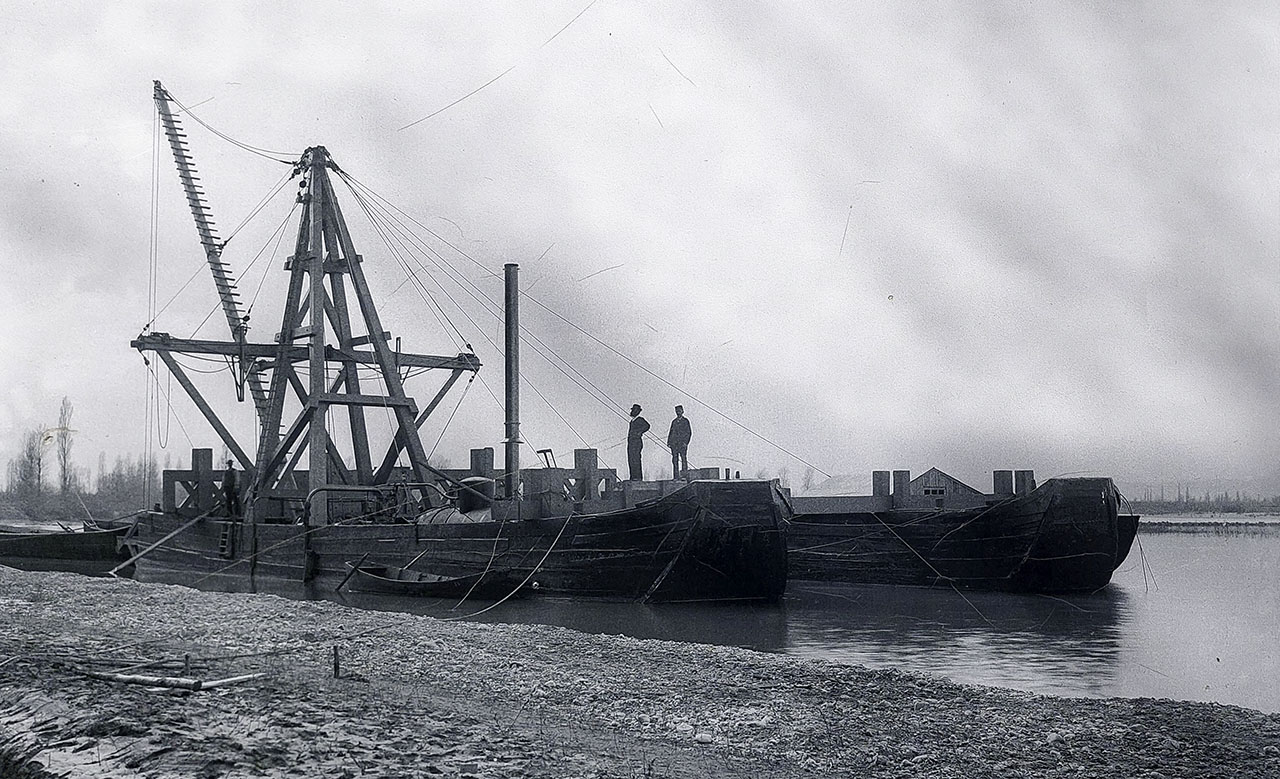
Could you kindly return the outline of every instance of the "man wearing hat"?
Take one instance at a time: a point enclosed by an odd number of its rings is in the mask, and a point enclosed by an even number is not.
[[[242,508],[237,489],[237,473],[234,468],[233,460],[227,460],[227,466],[223,474],[221,486],[222,488],[225,508],[228,517],[235,517],[241,514]]]
[[[676,415],[671,424],[667,441],[672,456],[673,474],[673,479],[679,479],[682,474],[686,474],[688,469],[687,450],[691,437],[691,427],[688,419],[684,415],[683,405],[675,405],[675,411]]]
[[[627,439],[628,459],[630,475],[630,480],[639,480],[643,479],[642,470],[642,458],[643,436],[650,429],[650,425],[640,414],[642,410],[640,405],[636,404],[631,407],[630,413],[631,419]]]

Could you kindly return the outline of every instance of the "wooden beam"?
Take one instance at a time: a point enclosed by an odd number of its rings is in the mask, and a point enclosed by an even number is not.
[[[366,335],[352,337],[344,342],[342,348],[347,349],[357,346],[364,345],[371,343],[371,336]],[[391,331],[384,331],[381,336],[383,341],[389,341],[392,336]]]
[[[416,413],[416,404],[412,399],[407,397],[397,398],[388,396],[360,395],[349,393],[331,393],[327,392],[313,398],[313,402],[337,405],[389,407],[396,408],[403,407],[408,409],[410,413]]]
[[[241,346],[233,341],[219,341],[175,338],[163,333],[150,333],[138,337],[131,342],[131,347],[141,351],[228,356],[239,356]],[[475,354],[461,353],[454,357],[405,353],[397,353],[393,359],[401,368],[456,369],[476,371],[482,366]],[[309,360],[308,347],[276,344],[247,343],[243,345],[246,357],[259,358],[277,357],[283,351],[285,362],[298,363]],[[325,350],[326,359],[340,362],[349,361],[364,365],[379,365],[379,358],[375,353],[327,346]]]
[[[253,486],[256,495],[261,488],[274,487],[280,480],[277,469],[284,456],[276,457],[281,439],[281,427],[288,380],[286,368],[293,362],[290,358],[291,342],[281,336],[276,344],[269,345],[269,352],[262,356],[273,358],[271,381],[268,393],[268,413],[262,422],[258,455],[259,464],[258,475]],[[295,241],[295,249],[286,266],[290,272],[290,280],[281,320],[281,333],[287,333],[297,325],[297,312],[302,294],[305,277],[304,263],[295,261],[296,257],[304,256],[308,242],[309,216],[313,204],[308,196],[304,201]],[[283,477],[293,482],[292,469],[284,473]],[[275,460],[272,468],[266,467],[269,460]],[[251,519],[254,513],[250,508]]]
[[[310,421],[316,407],[309,404],[303,407],[299,415],[294,421],[279,442],[262,467],[262,473],[269,475],[259,480],[266,490],[277,486],[266,479],[274,476],[289,449],[305,429]],[[290,474],[291,470],[285,472]]]
[[[353,452],[358,483],[367,484],[373,478],[368,434],[363,407],[356,405],[347,405]],[[342,273],[329,271],[329,281],[332,292],[335,326],[339,341],[342,345],[350,345],[352,338],[351,322],[347,306],[345,286]],[[343,361],[346,391],[357,395],[361,394],[358,366],[354,361]],[[325,236],[331,245],[337,246],[338,242],[331,232]]]
[[[340,478],[344,484],[352,484],[350,472],[340,454],[335,443],[326,431],[326,450],[330,465],[337,470]],[[306,387],[298,376],[293,366],[288,366],[289,380],[300,400],[305,405],[309,404]],[[340,373],[330,386],[330,392],[334,394],[344,381],[345,376]],[[291,471],[300,457],[300,451],[298,455],[288,466]]]
[[[326,152],[323,147],[313,147],[308,153],[308,194],[313,202],[308,250],[310,255],[306,263],[309,276],[310,322],[312,331],[308,345],[309,363],[308,371],[310,403],[314,409],[309,428],[309,491],[329,484],[329,462],[325,454],[328,438],[326,426],[328,408],[318,399],[325,391],[326,346],[325,339],[325,305],[327,298],[324,267],[325,252],[324,241],[324,222],[328,215],[330,194],[327,187]],[[311,515],[316,525],[322,526],[328,524],[328,500],[323,498],[311,506]]]
[[[382,333],[383,329],[361,266],[326,172],[322,172],[321,178],[325,194],[323,204],[327,218],[335,230],[343,255],[348,258],[352,286],[369,333]],[[399,432],[403,434],[415,480],[425,483],[433,470],[429,465],[414,420],[414,413],[409,406],[395,405],[394,409],[399,425]],[[397,399],[407,397],[397,368],[405,364],[402,359],[397,362],[386,342],[375,338],[371,345],[389,395]]]

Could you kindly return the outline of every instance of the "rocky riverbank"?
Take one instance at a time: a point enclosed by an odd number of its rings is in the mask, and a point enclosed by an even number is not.
[[[0,569],[0,777],[406,777],[457,776],[492,777],[1280,777],[1280,716],[1227,706],[1159,700],[1067,699],[955,684],[934,678],[717,647],[580,634],[563,628],[475,624],[257,595],[209,593],[177,587]],[[197,691],[100,679],[87,671],[201,680]]]

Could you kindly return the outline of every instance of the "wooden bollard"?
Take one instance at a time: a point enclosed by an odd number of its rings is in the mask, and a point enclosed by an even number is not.
[[[338,679],[340,675],[339,648],[338,645],[333,645],[333,678]]]

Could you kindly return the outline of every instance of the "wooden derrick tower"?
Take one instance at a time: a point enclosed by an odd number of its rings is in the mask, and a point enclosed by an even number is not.
[[[408,458],[408,474],[399,475],[417,491],[437,473],[428,463],[418,430],[463,372],[479,370],[479,359],[469,352],[450,357],[403,353],[391,348],[391,333],[384,330],[328,173],[337,168],[324,146],[309,148],[295,165],[295,174],[303,177],[300,194],[301,214],[294,251],[285,264],[290,276],[279,332],[273,344],[248,342],[246,321],[239,312],[233,277],[224,260],[177,118],[168,107],[169,95],[156,82],[156,101],[233,336],[229,341],[182,339],[158,332],[144,333],[130,344],[141,352],[153,352],[163,361],[247,474],[245,517],[253,522],[286,515],[283,506],[323,493],[374,491],[392,481],[402,451]],[[174,355],[218,355],[238,363],[238,393],[247,381],[258,413],[258,439],[253,456],[233,435],[186,374]],[[450,373],[432,400],[421,411],[405,391],[401,369],[444,369]],[[366,407],[385,407],[393,420],[394,436],[385,452],[372,452],[365,417]],[[329,416],[344,407],[350,440],[342,448],[330,433]],[[310,501],[311,521],[322,524],[330,520],[328,495]],[[362,381],[360,367],[375,369],[376,378]],[[295,470],[304,453],[309,461],[304,475]]]

